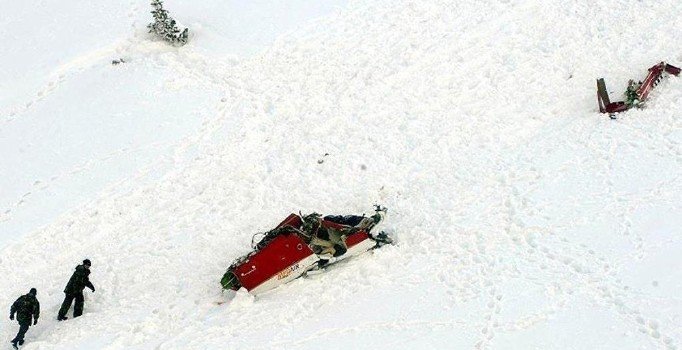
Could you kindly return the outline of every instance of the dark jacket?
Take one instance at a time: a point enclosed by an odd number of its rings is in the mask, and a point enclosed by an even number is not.
[[[75,271],[68,282],[64,292],[68,294],[76,294],[81,293],[85,287],[91,288],[89,289],[94,290],[94,286],[92,284],[89,279],[90,270],[83,265],[78,265],[75,269]]]
[[[11,316],[17,315],[17,321],[21,324],[30,324],[34,320],[38,320],[40,312],[40,305],[37,299],[34,295],[29,293],[20,297],[12,304],[10,312]]]

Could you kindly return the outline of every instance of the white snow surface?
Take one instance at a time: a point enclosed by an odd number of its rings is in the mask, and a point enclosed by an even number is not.
[[[187,46],[174,49],[147,36],[148,2],[24,2],[4,0],[0,22],[0,152],[0,299],[7,310],[15,298],[36,286],[43,311],[39,324],[29,330],[24,349],[673,349],[682,347],[682,256],[682,78],[671,77],[658,85],[645,109],[629,111],[612,120],[596,112],[595,78],[604,76],[615,98],[631,78],[643,79],[648,67],[662,60],[681,65],[682,2],[675,0],[638,1],[425,0],[273,1],[166,1],[166,9],[193,33]],[[352,259],[322,274],[298,280],[260,296],[220,291],[219,279],[232,260],[249,251],[252,234],[270,229],[291,212],[369,213],[374,202],[390,208],[385,227],[398,243]],[[65,285],[76,264],[86,257],[93,261],[91,278],[97,293],[86,292],[85,315],[59,324],[55,319]],[[19,327],[6,319],[0,326],[3,341],[9,341]]]

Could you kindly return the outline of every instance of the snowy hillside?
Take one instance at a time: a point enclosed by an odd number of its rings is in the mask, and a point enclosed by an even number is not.
[[[676,349],[682,346],[682,271],[682,102],[682,78],[668,78],[654,90],[646,109],[629,111],[613,121],[596,112],[595,77],[605,77],[615,97],[631,78],[643,78],[647,67],[662,60],[681,66],[682,3],[676,0],[600,2],[507,0],[457,1],[287,0],[182,2],[166,0],[167,10],[193,33],[187,46],[174,49],[147,36],[145,26],[150,19],[146,0],[118,3],[47,2],[41,5],[5,1],[0,29],[5,42],[0,51],[0,252],[0,299],[7,309],[15,298],[36,286],[42,309],[41,323],[29,330],[25,349],[507,349]],[[252,234],[269,229],[291,212],[368,213],[376,202],[389,208],[387,226],[399,243],[353,259],[323,274],[298,280],[259,297],[220,291],[219,279],[232,260],[249,250]],[[65,284],[76,264],[86,257],[93,261],[91,278],[98,292],[86,293],[85,316],[59,324],[55,319]],[[8,343],[19,327],[8,320],[0,323],[1,338]]]

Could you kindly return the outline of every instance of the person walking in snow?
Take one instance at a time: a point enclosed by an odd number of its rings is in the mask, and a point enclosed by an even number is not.
[[[40,306],[36,296],[38,291],[34,288],[31,288],[29,293],[21,296],[12,304],[10,312],[10,320],[14,320],[16,313],[16,318],[20,326],[19,330],[15,338],[11,342],[14,348],[18,350],[18,345],[23,345],[24,341],[24,337],[31,324],[35,325],[37,324],[40,312]]]
[[[58,320],[62,321],[67,319],[66,315],[73,301],[75,300],[73,315],[74,318],[81,316],[83,312],[84,298],[83,291],[86,286],[93,292],[95,292],[95,288],[89,280],[91,261],[87,259],[85,259],[82,264],[77,266],[64,291],[65,297],[58,314]]]

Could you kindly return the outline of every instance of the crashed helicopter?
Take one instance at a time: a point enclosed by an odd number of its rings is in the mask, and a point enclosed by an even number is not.
[[[315,213],[307,215],[291,214],[273,229],[263,234],[257,244],[255,240],[259,234],[254,235],[252,239],[252,251],[234,261],[227,270],[220,281],[224,290],[238,290],[243,287],[252,294],[259,294],[277,287],[304,275],[311,271],[322,270],[337,262],[372,250],[394,242],[386,233],[380,232],[375,235],[371,231],[384,220],[386,209],[375,205],[375,212],[372,216],[344,215],[333,215],[325,216]]]

